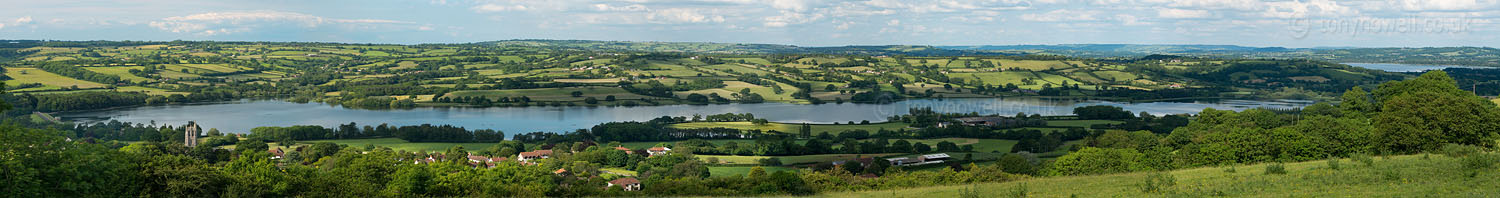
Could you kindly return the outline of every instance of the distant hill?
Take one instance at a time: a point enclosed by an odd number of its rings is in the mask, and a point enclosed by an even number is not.
[[[1266,58],[1289,59],[1308,59],[1342,63],[1358,62],[1363,63],[1385,63],[1482,66],[1500,67],[1500,49],[1485,47],[1436,47],[1414,48],[1362,48],[1340,47],[1296,48],[1272,47],[1251,47],[1231,45],[1149,45],[1127,44],[1063,44],[1059,45],[992,45],[970,46],[939,46],[938,48],[954,50],[971,50],[999,52],[1046,54],[1079,57],[1141,57],[1157,54],[1225,58]]]
[[[706,42],[656,42],[620,41],[564,40],[547,40],[529,39],[527,40],[509,40],[472,43],[478,45],[501,46],[541,47],[601,51],[669,52],[700,53],[745,54],[809,54],[870,55],[946,56],[985,55],[1024,55],[1029,53],[954,49],[947,49],[931,46],[902,45],[857,46],[817,47],[802,47],[793,45],[765,44],[718,43]]]
[[[1280,47],[1250,47],[1230,45],[1149,45],[1127,44],[1065,44],[1061,45],[992,45],[970,46],[942,46],[938,48],[958,50],[1036,50],[1058,52],[1070,52],[1080,55],[1126,56],[1136,56],[1154,54],[1186,54],[1236,52],[1283,52],[1299,50]]]

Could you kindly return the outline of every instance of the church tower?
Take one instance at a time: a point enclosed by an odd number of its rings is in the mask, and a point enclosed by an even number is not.
[[[197,147],[197,139],[200,134],[199,126],[194,122],[190,121],[183,129],[185,133],[184,144],[188,147]]]

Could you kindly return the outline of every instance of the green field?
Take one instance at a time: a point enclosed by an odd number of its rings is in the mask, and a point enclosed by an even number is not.
[[[1340,161],[1341,169],[1330,169],[1327,161],[1315,161],[1285,164],[1287,174],[1265,174],[1267,164],[1247,165],[1228,167],[1214,167],[1179,170],[1169,172],[1175,179],[1176,185],[1166,188],[1164,193],[1145,193],[1140,189],[1148,173],[1143,172],[1105,175],[1036,178],[1013,182],[928,187],[874,191],[829,193],[819,196],[824,197],[959,197],[961,190],[973,188],[981,195],[1009,195],[1024,189],[1026,197],[1433,197],[1500,197],[1500,170],[1480,170],[1472,178],[1468,175],[1475,172],[1462,167],[1457,159],[1434,154],[1425,159],[1423,155],[1408,155],[1391,158],[1377,158],[1372,167],[1346,159]]]
[[[764,125],[758,125],[748,122],[691,122],[687,123],[674,124],[669,127],[676,128],[708,128],[719,127],[745,130],[760,129],[758,130],[769,131],[774,130],[789,133],[797,133],[801,124],[783,123],[771,123]],[[811,132],[815,134],[826,132],[832,134],[836,134],[844,131],[860,129],[874,132],[880,129],[893,130],[904,128],[909,126],[907,123],[877,123],[864,125],[860,124],[852,125],[813,124]]]
[[[751,166],[709,166],[710,176],[715,177],[722,177],[740,175],[747,175],[753,167]],[[799,170],[798,169],[792,168],[772,166],[764,166],[763,169],[768,173],[773,173],[781,171],[790,171],[794,172]]]
[[[141,66],[119,66],[117,67],[81,67],[84,69],[98,73],[119,76],[123,80],[134,82],[141,82],[150,81],[151,79],[146,78],[134,75],[128,71],[132,69],[140,70],[145,68]]]
[[[497,99],[501,97],[510,97],[514,98],[522,96],[526,96],[534,101],[582,101],[587,97],[594,97],[599,100],[603,100],[606,97],[612,95],[621,100],[630,99],[655,98],[647,96],[630,93],[618,87],[574,87],[572,88],[551,88],[508,90],[475,90],[457,91],[445,94],[445,97],[466,97],[479,96],[488,97],[492,99]],[[582,97],[574,97],[570,95],[574,91],[578,91],[583,93]]]
[[[35,68],[5,68],[5,75],[10,77],[11,80],[5,80],[6,86],[13,86],[21,84],[34,83],[40,83],[44,85],[43,87],[32,88],[17,90],[14,91],[48,90],[76,86],[79,88],[97,88],[104,87],[104,84],[80,80],[58,75]]]

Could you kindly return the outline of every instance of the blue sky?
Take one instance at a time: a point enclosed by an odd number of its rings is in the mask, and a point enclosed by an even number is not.
[[[110,1],[100,0],[56,0],[34,1],[10,0],[0,7],[0,39],[308,41],[368,43],[448,43],[516,39],[568,39],[650,41],[682,41],[787,44],[813,46],[909,44],[936,45],[1092,44],[1101,43],[1150,44],[1219,44],[1298,47],[1337,46],[1376,47],[1465,46],[1500,47],[1500,0],[1438,0],[1338,1],[1316,0],[1278,1],[1236,0],[765,0],[325,0],[187,1],[153,0]]]

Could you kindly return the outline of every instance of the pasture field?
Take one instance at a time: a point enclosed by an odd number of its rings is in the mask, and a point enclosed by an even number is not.
[[[709,166],[710,177],[724,177],[740,175],[746,175],[750,172],[753,167],[751,166]],[[764,171],[769,174],[782,171],[788,171],[795,172],[799,169],[792,168],[772,166],[763,166]]]
[[[770,72],[764,70],[752,68],[751,67],[737,64],[720,64],[718,65],[703,66],[706,68],[717,70],[728,70],[744,74],[758,74],[762,75],[766,74],[770,74]]]
[[[169,64],[164,66],[170,71],[179,71],[186,69],[192,73],[226,73],[242,71],[245,69],[238,68],[234,66],[225,64]]]
[[[1074,67],[1062,61],[1024,60],[1000,59],[985,59],[999,65],[1000,68],[1019,68],[1034,71],[1039,71],[1064,68],[1069,68]]]
[[[14,91],[48,90],[76,86],[79,88],[98,88],[106,86],[103,84],[75,79],[55,74],[36,68],[5,68],[5,75],[12,79],[4,81],[8,87],[21,84],[37,83],[41,83],[43,87],[23,89]]]
[[[172,92],[167,90],[155,88],[136,86],[127,86],[125,87],[120,87],[116,88],[116,91],[125,92],[141,92],[145,93],[149,95],[170,95],[174,94],[187,95],[190,93],[186,92]]]
[[[480,96],[495,99],[502,97],[507,97],[516,98],[522,96],[526,96],[533,101],[582,101],[587,97],[594,97],[599,100],[603,100],[606,97],[612,95],[621,100],[651,98],[657,98],[630,93],[618,87],[573,87],[571,88],[549,88],[529,89],[507,90],[473,90],[457,91],[448,93],[443,97],[463,97]],[[583,93],[582,97],[574,97],[570,95],[574,91],[578,91]]]
[[[622,80],[618,78],[604,78],[600,79],[553,79],[553,82],[568,83],[607,83],[611,84],[613,83],[617,83]]]
[[[748,64],[767,65],[773,64],[771,62],[763,58],[723,58],[724,60],[735,61],[743,61]]]
[[[144,82],[151,81],[151,79],[146,78],[134,75],[128,71],[134,69],[139,70],[145,68],[141,66],[112,66],[110,67],[80,67],[93,72],[104,74],[119,76],[123,80],[134,82]]]
[[[1013,195],[1022,194],[1026,197],[1428,197],[1436,195],[1446,197],[1500,197],[1500,171],[1473,171],[1462,167],[1459,159],[1438,155],[1419,154],[1376,158],[1372,166],[1346,159],[1340,159],[1341,169],[1331,169],[1327,160],[1283,164],[1287,174],[1265,174],[1268,164],[1197,168],[1164,172],[1174,178],[1176,185],[1166,186],[1162,192],[1150,193],[1142,191],[1142,186],[1150,172],[1143,172],[1085,176],[1044,177],[1008,182],[926,187],[872,191],[826,193],[816,197],[960,197],[962,191],[972,190],[974,194],[989,195]]]

